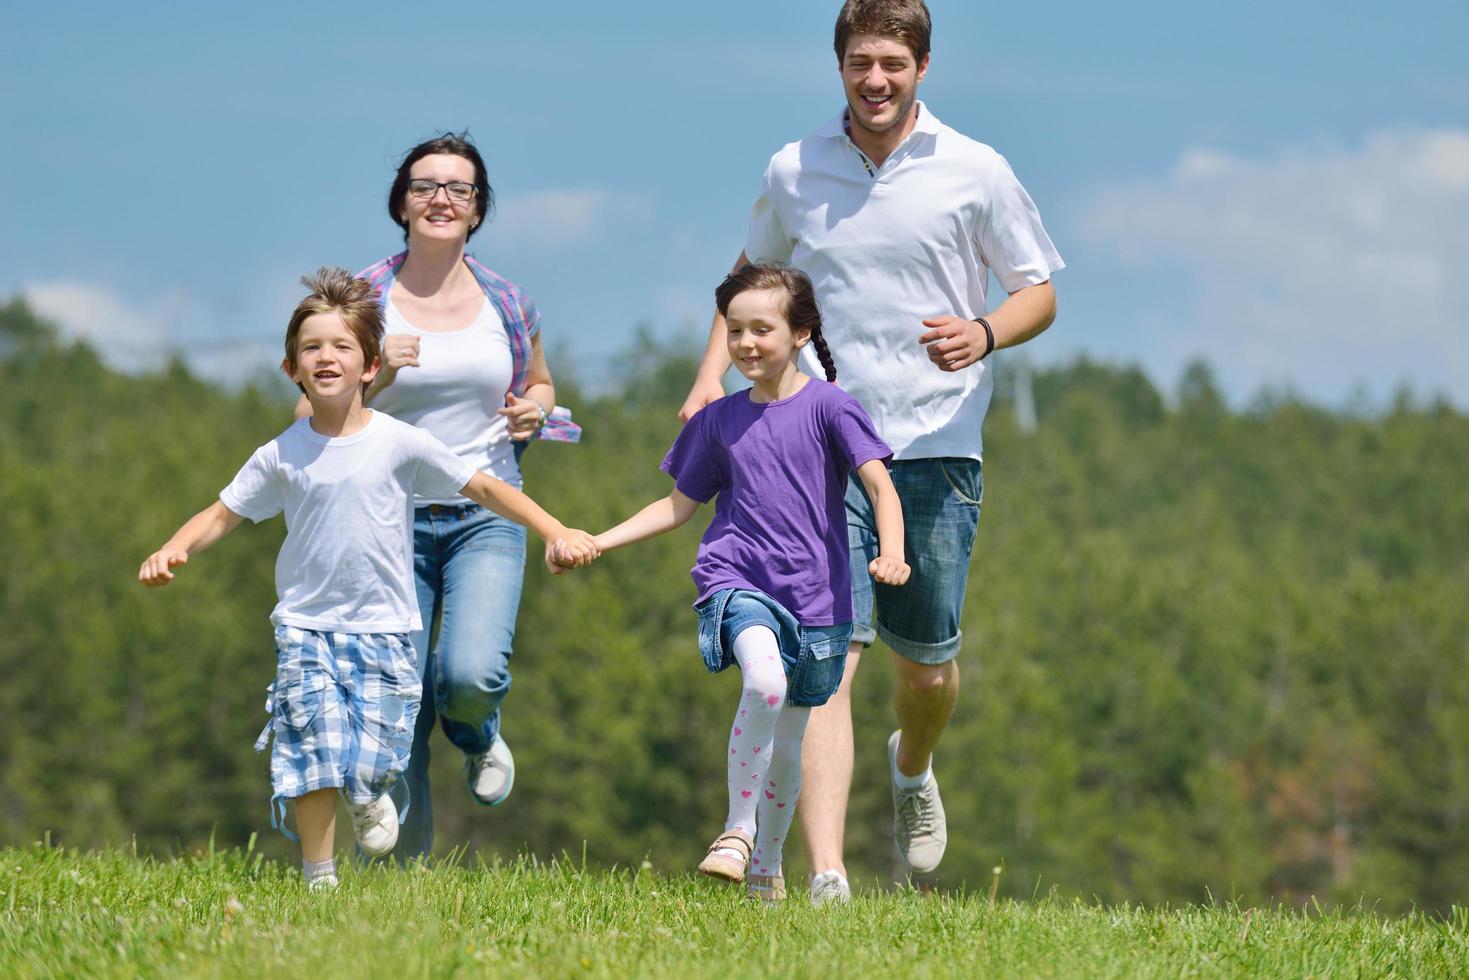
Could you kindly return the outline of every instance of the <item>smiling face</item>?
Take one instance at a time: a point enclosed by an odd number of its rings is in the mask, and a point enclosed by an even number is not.
[[[738,294],[729,301],[726,316],[728,353],[739,372],[764,390],[773,391],[785,380],[797,372],[797,351],[810,339],[810,330],[792,330],[784,311],[786,293],[779,289],[749,289]]]
[[[466,201],[451,200],[446,188],[437,187],[429,197],[418,197],[406,189],[400,202],[401,216],[406,224],[410,244],[416,239],[427,241],[457,241],[463,244],[479,219],[476,202],[473,196]],[[469,160],[455,154],[444,153],[425,156],[413,163],[409,172],[409,181],[426,180],[441,184],[460,182],[474,185],[476,177],[475,165]]]
[[[859,34],[850,39],[840,65],[851,124],[873,134],[887,133],[911,120],[917,86],[927,72],[928,58],[919,63],[907,45],[897,39],[869,34]]]
[[[326,312],[309,315],[301,324],[297,338],[295,364],[288,359],[282,366],[287,375],[300,386],[312,403],[344,401],[350,403],[353,398],[360,398],[364,387],[375,377],[379,364],[375,357],[371,364],[366,364],[361,343],[339,313]]]

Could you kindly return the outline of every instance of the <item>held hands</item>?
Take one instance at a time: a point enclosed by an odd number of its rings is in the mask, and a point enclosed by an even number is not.
[[[545,561],[548,569],[554,574],[559,575],[570,569],[587,565],[600,557],[601,549],[593,536],[579,529],[568,529],[563,536],[547,542]]]
[[[877,582],[888,585],[901,586],[907,582],[911,573],[910,566],[900,559],[880,555],[869,564],[869,572]]]
[[[384,338],[382,352],[383,368],[390,376],[403,367],[419,367],[419,352],[420,338],[412,334],[390,334]]]
[[[986,354],[987,336],[983,326],[976,321],[948,315],[923,319],[923,326],[930,328],[917,339],[918,344],[927,346],[928,357],[941,371],[952,372],[964,369],[980,361]]]
[[[190,557],[185,550],[165,547],[151,555],[141,565],[138,578],[143,585],[149,587],[159,587],[167,585],[175,576],[171,569],[187,563]]]
[[[526,441],[532,438],[545,424],[547,416],[545,409],[538,401],[529,397],[518,397],[512,393],[506,393],[506,406],[496,410],[498,414],[506,418],[509,435],[513,441]]]

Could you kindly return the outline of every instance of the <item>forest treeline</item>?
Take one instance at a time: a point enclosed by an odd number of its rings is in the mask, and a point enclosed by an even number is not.
[[[1263,396],[1242,412],[1227,408],[1204,367],[1193,367],[1168,399],[1137,370],[1083,363],[1035,374],[1036,432],[1022,434],[1008,400],[998,398],[986,427],[986,496],[967,602],[962,699],[936,762],[951,830],[942,886],[988,888],[992,866],[1003,864],[1008,895],[1044,893],[1143,901],[1374,901],[1382,911],[1465,904],[1469,856],[1469,418],[1448,405],[1403,398],[1374,414],[1329,411],[1286,396]],[[0,314],[0,846],[50,838],[70,846],[130,845],[158,853],[248,841],[284,856],[288,847],[268,830],[268,762],[252,751],[274,663],[268,618],[281,520],[246,526],[189,564],[167,590],[143,590],[134,579],[141,560],[218,492],[252,450],[287,423],[293,392],[269,381],[226,390],[175,366],[142,377],[118,374],[13,301]],[[515,792],[504,807],[483,811],[468,800],[446,741],[434,740],[440,850],[464,840],[484,854],[570,855],[599,863],[688,869],[722,820],[725,727],[738,679],[706,676],[695,650],[689,569],[707,513],[686,528],[559,579],[530,565],[503,725],[519,764]],[[527,489],[564,520],[598,531],[669,488],[657,465],[673,436],[693,362],[672,353],[650,364],[630,358],[620,390],[596,398],[563,381],[560,395],[587,429],[582,446],[537,446],[524,458]],[[883,745],[893,723],[889,654],[874,647],[855,688],[858,767],[848,825],[849,864],[860,882],[891,875],[890,806]]]

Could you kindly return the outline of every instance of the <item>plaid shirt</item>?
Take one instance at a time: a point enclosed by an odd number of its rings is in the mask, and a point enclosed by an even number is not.
[[[540,317],[534,304],[517,285],[497,275],[472,256],[465,254],[465,262],[489,301],[497,310],[507,333],[512,359],[512,374],[511,391],[519,397],[525,393],[531,363],[532,339],[538,334]],[[404,251],[375,263],[356,274],[356,278],[364,279],[377,289],[381,305],[385,306],[392,286],[407,255]],[[575,443],[580,441],[581,427],[572,422],[570,410],[556,405],[549,413],[546,423],[538,432],[536,438],[560,442]],[[517,455],[525,442],[517,445]]]

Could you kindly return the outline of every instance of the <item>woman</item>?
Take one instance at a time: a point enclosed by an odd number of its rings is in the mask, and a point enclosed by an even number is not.
[[[403,229],[408,249],[358,273],[379,288],[386,326],[382,369],[365,396],[369,406],[429,430],[459,455],[518,488],[522,485],[518,456],[532,438],[577,442],[579,431],[562,411],[551,417],[556,393],[544,356],[536,307],[519,289],[465,254],[466,244],[492,210],[493,199],[482,157],[465,134],[446,134],[413,147],[403,158],[388,196],[389,215]],[[406,782],[409,803],[396,852],[403,859],[431,851],[433,839],[428,743],[437,713],[446,736],[465,755],[464,770],[470,795],[482,805],[496,806],[509,796],[515,776],[513,756],[500,730],[500,705],[511,684],[509,664],[524,570],[526,530],[463,497],[417,500],[414,529],[416,585],[424,629],[412,637],[425,687]]]

